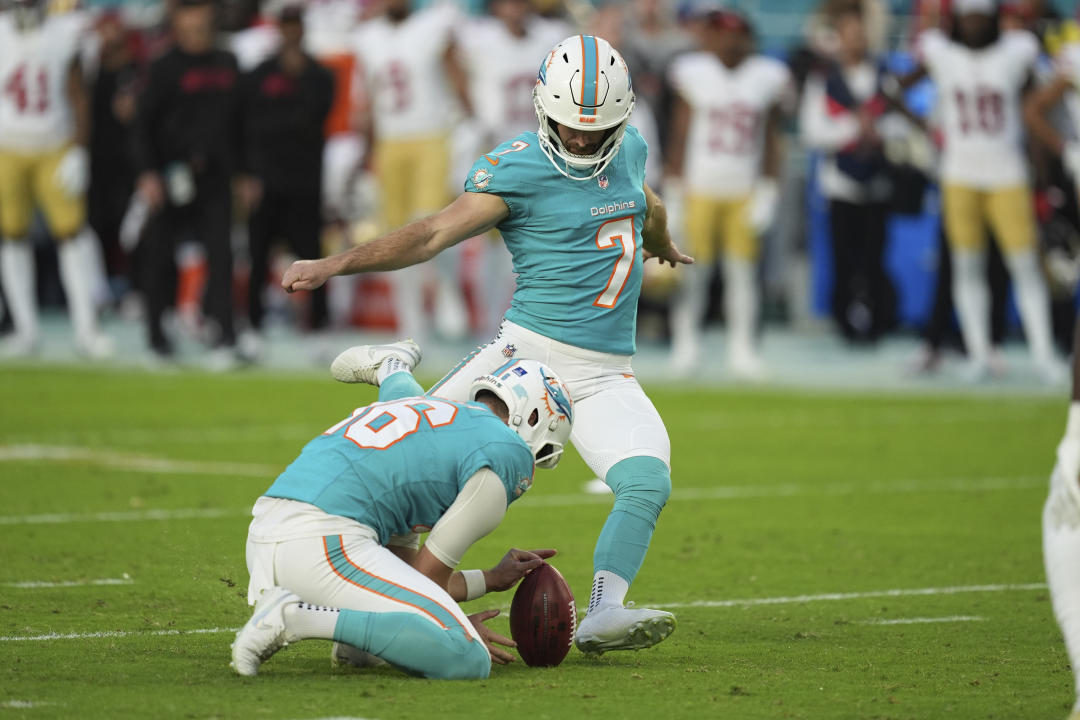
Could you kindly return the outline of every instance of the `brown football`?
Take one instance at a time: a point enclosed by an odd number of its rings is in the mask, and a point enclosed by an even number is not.
[[[563,661],[573,642],[576,625],[576,606],[571,590],[559,572],[549,564],[545,563],[534,570],[521,581],[513,598],[510,613],[510,632],[517,645],[517,649],[525,663],[530,666],[557,666]]]

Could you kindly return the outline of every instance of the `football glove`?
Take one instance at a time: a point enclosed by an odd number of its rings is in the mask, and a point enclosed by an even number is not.
[[[779,189],[776,179],[769,177],[763,177],[758,180],[753,190],[749,203],[749,218],[750,224],[756,234],[760,235],[770,228],[774,220],[779,200]]]
[[[89,182],[89,155],[85,147],[78,145],[74,145],[65,152],[54,173],[54,181],[70,196],[80,196],[86,192]]]

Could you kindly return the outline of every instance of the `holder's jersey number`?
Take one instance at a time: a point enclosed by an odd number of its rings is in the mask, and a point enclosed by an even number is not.
[[[419,430],[423,420],[432,428],[449,425],[454,421],[458,408],[450,403],[434,399],[417,400],[413,399],[373,404],[365,408],[358,409],[354,414],[325,431],[323,435],[333,435],[347,425],[344,436],[361,448],[376,449],[385,449]]]

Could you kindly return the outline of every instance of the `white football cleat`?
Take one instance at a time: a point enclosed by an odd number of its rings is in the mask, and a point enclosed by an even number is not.
[[[422,357],[421,348],[411,339],[407,339],[385,345],[362,345],[352,347],[340,353],[331,364],[331,372],[334,379],[347,383],[363,383],[378,386],[377,372],[383,361],[389,357],[395,356],[407,365],[410,370],[418,365]]]
[[[284,618],[284,608],[291,603],[299,603],[300,597],[281,586],[262,590],[251,618],[238,632],[232,646],[232,659],[231,666],[239,675],[251,677],[256,675],[261,664],[268,659],[281,648],[288,644],[285,639],[286,628]]]
[[[638,650],[653,646],[664,640],[676,629],[675,615],[666,611],[633,608],[632,603],[625,607],[613,606],[599,609],[587,615],[581,622],[576,632],[575,643],[579,650],[585,653],[601,654],[613,650]]]
[[[331,663],[333,667],[341,667],[350,666],[358,668],[366,668],[386,666],[387,662],[378,656],[345,643],[334,642],[332,648]]]
[[[15,332],[0,342],[0,358],[5,359],[17,359],[30,357],[37,354],[39,347],[38,336],[30,334]]]
[[[90,360],[101,360],[111,358],[114,352],[114,344],[111,337],[99,332],[91,332],[77,335],[75,339],[75,348],[77,353]]]

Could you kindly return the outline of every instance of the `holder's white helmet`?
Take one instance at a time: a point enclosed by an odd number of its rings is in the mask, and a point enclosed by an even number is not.
[[[534,104],[539,123],[538,135],[540,147],[559,172],[573,180],[587,180],[598,176],[616,155],[624,137],[625,128],[633,110],[635,99],[627,66],[620,54],[604,38],[588,35],[576,35],[562,41],[548,54],[541,66],[533,93]],[[609,130],[608,134],[597,153],[588,157],[571,154],[563,145],[554,122],[579,130]]]
[[[551,469],[558,464],[571,431],[573,416],[572,403],[556,375],[548,368],[535,360],[521,359],[509,361],[491,373],[477,378],[470,387],[469,400],[475,400],[479,391],[490,391],[506,404],[509,414],[508,425],[522,437],[532,452],[537,467]]]

